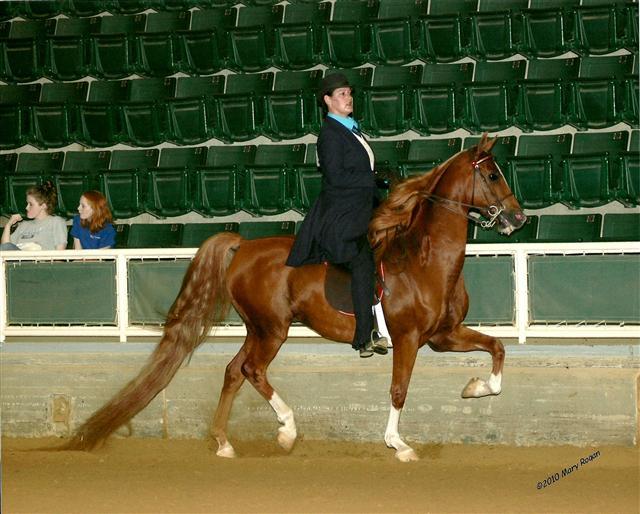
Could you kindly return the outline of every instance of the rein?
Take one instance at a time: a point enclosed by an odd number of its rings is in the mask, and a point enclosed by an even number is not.
[[[444,208],[454,213],[465,217],[471,221],[480,224],[484,229],[492,228],[495,224],[498,218],[505,208],[502,202],[509,197],[514,195],[512,192],[501,199],[497,197],[487,182],[485,177],[480,172],[480,164],[487,160],[492,158],[490,154],[477,161],[472,161],[473,171],[473,193],[472,200],[470,204],[431,194],[425,195],[426,199],[434,203],[441,203]],[[492,194],[497,205],[491,205],[486,208],[480,208],[474,204],[476,174],[480,175],[486,187]],[[488,219],[483,220],[473,215],[461,213],[457,210],[448,206],[447,203],[460,207],[475,208],[485,212]],[[496,167],[502,176],[502,172],[496,163]]]

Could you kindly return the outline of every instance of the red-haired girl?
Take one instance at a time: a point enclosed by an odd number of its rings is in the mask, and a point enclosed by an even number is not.
[[[79,214],[74,216],[71,234],[74,239],[74,249],[94,249],[111,248],[115,246],[115,237],[116,233],[112,223],[112,215],[107,203],[106,199],[102,193],[93,190],[84,192],[80,199],[78,209]]]

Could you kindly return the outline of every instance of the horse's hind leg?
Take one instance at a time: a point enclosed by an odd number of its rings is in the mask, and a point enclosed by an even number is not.
[[[227,425],[231,409],[235,396],[245,379],[241,369],[248,352],[248,347],[252,344],[248,336],[244,344],[238,353],[229,363],[226,368],[223,386],[221,391],[220,398],[214,417],[211,432],[212,436],[216,439],[218,446],[216,454],[221,457],[226,457],[230,458],[235,457],[235,452],[232,446],[227,439]]]
[[[277,439],[280,446],[287,451],[291,450],[297,438],[297,432],[293,412],[280,397],[267,380],[266,371],[268,366],[276,355],[287,336],[279,337],[268,335],[255,342],[241,368],[243,374],[255,388],[269,403],[275,412],[278,422],[283,425],[279,428]]]
[[[501,391],[502,372],[505,355],[503,343],[498,339],[481,333],[459,324],[453,331],[443,335],[437,335],[431,338],[429,345],[434,351],[443,352],[447,351],[460,352],[465,352],[481,350],[491,354],[493,363],[491,375],[487,381],[477,377],[471,379],[464,388],[461,394],[463,398],[477,398],[492,395],[498,395]]]

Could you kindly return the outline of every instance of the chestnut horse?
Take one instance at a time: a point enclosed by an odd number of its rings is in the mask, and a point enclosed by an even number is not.
[[[369,236],[377,258],[385,263],[385,285],[392,294],[384,296],[383,307],[388,328],[393,341],[393,368],[391,388],[391,410],[384,438],[386,445],[395,448],[397,458],[402,461],[417,460],[417,454],[399,436],[398,425],[418,349],[427,343],[433,350],[463,352],[479,350],[491,353],[493,365],[489,380],[472,379],[463,390],[464,398],[499,394],[505,351],[500,340],[462,326],[469,305],[462,274],[468,223],[472,212],[479,212],[487,223],[506,235],[523,225],[526,219],[490,152],[496,140],[488,140],[485,133],[477,146],[459,153],[424,175],[407,179],[397,185],[376,212],[370,225]],[[227,424],[234,397],[246,378],[272,407],[280,424],[277,440],[285,450],[291,449],[297,436],[293,413],[267,380],[267,368],[285,341],[292,321],[300,321],[327,339],[350,344],[355,327],[354,318],[340,313],[327,304],[324,294],[325,265],[311,265],[295,268],[284,265],[293,242],[291,237],[274,237],[245,241],[238,234],[222,233],[207,240],[198,251],[186,273],[181,290],[169,312],[162,338],[141,373],[78,428],[64,449],[92,449],[144,408],[170,381],[182,363],[207,336],[213,325],[222,320],[231,302],[246,323],[247,336],[240,350],[227,366],[220,398],[213,422],[212,433],[218,444],[217,456],[232,457],[236,455],[227,437]]]

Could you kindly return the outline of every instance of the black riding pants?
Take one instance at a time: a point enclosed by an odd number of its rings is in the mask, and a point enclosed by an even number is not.
[[[374,279],[375,267],[373,254],[367,242],[361,245],[359,253],[348,263],[344,264],[351,272],[352,276],[351,289],[352,299],[356,321],[356,328],[352,345],[353,349],[359,349],[369,340],[374,326],[373,314],[372,310],[374,291]]]

